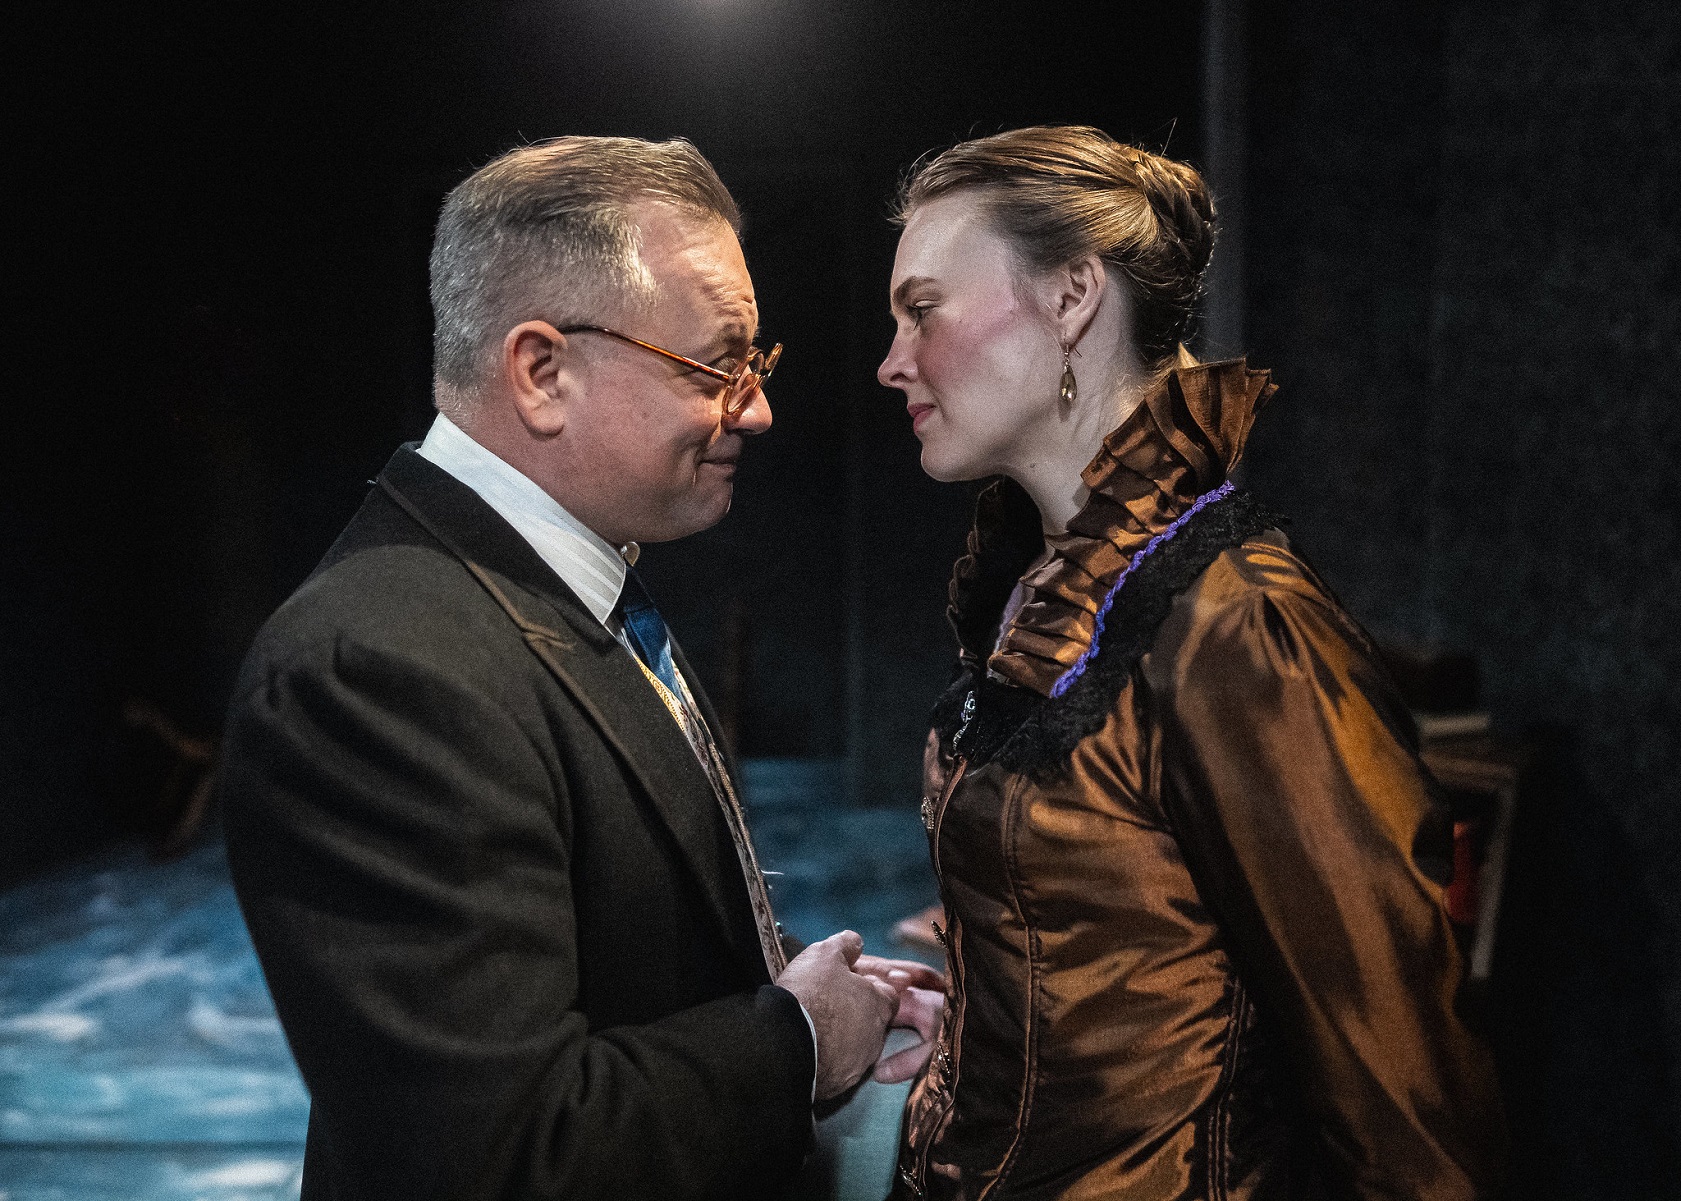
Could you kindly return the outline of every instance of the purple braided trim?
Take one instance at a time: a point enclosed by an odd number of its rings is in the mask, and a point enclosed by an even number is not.
[[[1090,644],[1074,664],[1057,679],[1050,692],[1051,698],[1059,698],[1081,677],[1098,652],[1099,643],[1105,628],[1106,616],[1129,575],[1162,544],[1174,537],[1185,524],[1206,506],[1227,496],[1236,488],[1229,479],[1217,488],[1198,497],[1188,509],[1159,534],[1151,538],[1145,546],[1134,554],[1106,595],[1096,614],[1094,629]]]

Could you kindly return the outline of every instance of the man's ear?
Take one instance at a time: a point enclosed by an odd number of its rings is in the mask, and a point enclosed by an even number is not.
[[[504,337],[502,363],[504,376],[520,421],[535,438],[553,438],[563,430],[572,399],[577,390],[575,352],[571,343],[550,324],[540,321],[526,321],[510,329]]]
[[[1096,315],[1110,283],[1102,258],[1092,253],[1049,274],[1045,282],[1042,298],[1058,330],[1059,339],[1064,346],[1072,346],[1080,340]]]

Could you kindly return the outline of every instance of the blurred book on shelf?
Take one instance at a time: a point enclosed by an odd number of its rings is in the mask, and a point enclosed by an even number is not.
[[[1491,714],[1477,710],[1445,713],[1414,710],[1413,715],[1418,726],[1421,740],[1426,743],[1475,735],[1489,734],[1492,726]]]
[[[1469,975],[1474,985],[1483,985],[1490,972],[1512,822],[1526,768],[1534,756],[1528,742],[1498,733],[1489,711],[1480,707],[1480,677],[1475,657],[1464,651],[1391,645],[1380,647],[1381,655],[1418,726],[1421,759],[1445,793],[1453,815],[1453,873],[1445,895],[1446,908],[1469,958]]]

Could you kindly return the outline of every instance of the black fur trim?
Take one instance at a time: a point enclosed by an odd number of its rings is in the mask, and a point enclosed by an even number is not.
[[[969,662],[935,705],[934,724],[947,748],[965,755],[973,767],[994,760],[1006,769],[1041,780],[1064,771],[1078,743],[1103,727],[1123,688],[1169,614],[1175,597],[1189,587],[1221,554],[1266,529],[1286,525],[1286,519],[1261,507],[1247,492],[1239,491],[1204,508],[1172,539],[1162,544],[1130,574],[1107,617],[1098,652],[1082,675],[1061,697],[1053,699],[985,677],[984,667]],[[989,623],[994,637],[1005,599],[999,599],[992,612],[954,612],[953,625],[971,635]],[[966,725],[963,716],[964,703],[972,692],[977,702]],[[984,563],[976,563],[969,575],[991,582]],[[975,589],[990,603],[996,588]],[[973,659],[976,647],[965,644]]]
[[[996,638],[1000,616],[1020,577],[1045,548],[1040,513],[1024,489],[1007,477],[1000,476],[977,496],[975,522],[967,541],[967,555],[956,565],[948,617],[965,659],[984,663]]]

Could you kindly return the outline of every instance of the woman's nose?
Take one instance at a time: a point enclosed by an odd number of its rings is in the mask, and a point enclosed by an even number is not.
[[[915,378],[913,360],[903,346],[901,337],[895,336],[887,355],[878,368],[877,379],[883,386],[902,389]]]

